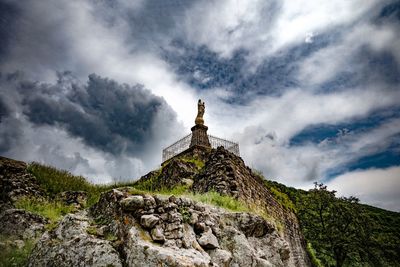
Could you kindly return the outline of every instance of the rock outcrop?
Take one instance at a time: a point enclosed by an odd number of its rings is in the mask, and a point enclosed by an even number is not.
[[[66,216],[56,229],[43,235],[33,252],[30,259],[30,266],[44,266],[50,263],[60,266],[106,266],[110,263],[114,266],[179,266],[292,266],[289,255],[289,245],[279,234],[276,228],[258,215],[242,212],[234,213],[218,208],[196,202],[190,199],[172,196],[168,197],[156,195],[131,195],[128,187],[123,190],[113,190],[103,194],[97,204],[91,208],[89,212]]]
[[[137,190],[129,187],[110,190],[102,194],[99,201],[88,210],[81,210],[86,204],[86,192],[72,192],[68,191],[58,194],[57,199],[69,205],[73,205],[79,209],[78,213],[68,214],[51,230],[44,231],[48,220],[27,211],[16,209],[14,204],[22,197],[45,199],[46,195],[35,178],[28,171],[25,163],[0,157],[0,182],[2,195],[0,201],[0,236],[13,236],[16,245],[23,244],[25,239],[35,239],[40,237],[29,258],[29,266],[310,266],[297,219],[293,212],[282,207],[264,185],[262,180],[247,167],[241,158],[221,148],[217,149],[183,154],[164,163],[162,168],[141,178],[139,182],[151,185],[149,189],[172,188],[181,184],[196,194],[215,191],[223,195],[227,195],[246,203],[250,207],[256,207],[267,216],[263,216],[245,212],[232,212],[216,207],[200,203],[188,198],[145,194],[137,194]]]
[[[0,156],[0,188],[1,192],[0,199],[0,237],[1,241],[6,240],[6,243],[1,242],[0,249],[4,246],[6,248],[11,245],[20,249],[24,248],[26,240],[32,240],[41,236],[45,230],[45,225],[50,222],[40,215],[21,209],[15,208],[15,203],[21,198],[27,198],[44,199],[45,195],[35,177],[27,171],[27,164],[23,162],[10,159]]]
[[[14,160],[3,157],[0,156],[0,188],[1,192],[0,197],[0,210],[4,210],[8,208],[12,208],[15,201],[20,198],[28,196],[30,197],[41,198],[44,196],[44,192],[40,187],[35,177],[28,172],[27,171],[27,164],[24,162]]]
[[[217,149],[212,151],[209,156],[202,171],[194,177],[194,182],[192,186],[193,191],[202,193],[210,191],[215,191],[223,194],[232,196],[240,200],[245,202],[249,205],[266,211],[278,223],[283,224],[283,235],[285,239],[289,244],[290,252],[290,262],[297,266],[310,265],[308,256],[305,249],[305,243],[297,217],[291,210],[288,210],[281,206],[264,184],[261,178],[254,174],[245,164],[241,158],[226,150],[222,146]]]
[[[190,163],[177,157],[165,162],[162,169],[161,174],[152,173],[140,179],[155,179],[157,186],[170,188],[185,183],[188,178],[192,181],[190,190],[194,192],[203,193],[215,191],[223,195],[229,195],[245,203],[249,206],[266,213],[278,225],[282,228],[282,232],[283,238],[288,242],[288,264],[294,266],[309,266],[310,262],[305,248],[306,246],[297,217],[292,211],[284,208],[274,197],[264,184],[262,178],[254,174],[250,168],[246,166],[244,162],[241,158],[221,147],[217,149],[209,150],[201,155],[200,159],[205,161],[205,166],[200,170]],[[184,158],[198,158],[198,152],[192,155],[192,151],[188,150],[180,155]]]
[[[0,236],[11,236],[15,239],[28,239],[35,238],[41,235],[45,231],[45,226],[48,222],[48,220],[39,215],[32,213],[22,209],[12,209],[7,209],[0,212]]]
[[[119,257],[119,253],[114,249],[110,241],[98,238],[88,233],[88,229],[90,225],[90,220],[85,211],[78,214],[70,214],[64,217],[55,230],[45,233],[40,239],[36,245],[30,256],[28,266],[58,266],[62,267],[77,266],[108,266],[123,267]]]

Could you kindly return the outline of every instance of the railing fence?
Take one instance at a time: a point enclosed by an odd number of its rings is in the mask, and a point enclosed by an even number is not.
[[[174,143],[166,148],[162,150],[162,162],[164,162],[169,159],[182,152],[189,148],[191,142],[192,134],[189,134]],[[210,135],[208,135],[209,141],[212,148],[216,148],[220,146],[222,146],[227,150],[233,153],[238,156],[240,156],[239,148],[239,144],[231,141],[220,138]]]

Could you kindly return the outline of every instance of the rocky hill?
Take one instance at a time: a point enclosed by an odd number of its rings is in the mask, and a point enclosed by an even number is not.
[[[222,148],[204,152],[190,151],[163,164],[162,168],[146,175],[133,184],[105,187],[81,186],[82,192],[71,191],[68,186],[55,190],[48,187],[49,182],[58,179],[56,172],[39,173],[39,169],[27,169],[26,164],[0,157],[0,172],[2,196],[0,219],[2,240],[0,245],[4,247],[27,247],[30,241],[33,245],[26,253],[28,266],[228,266],[311,266],[296,215],[278,202],[259,177],[246,167],[242,159]],[[52,219],[37,205],[33,208],[35,202],[50,203],[47,207],[68,207],[58,219]],[[90,198],[97,199],[91,203]]]
[[[164,163],[160,174],[151,173],[139,180],[139,184],[152,179],[153,189],[159,187],[175,187],[181,184],[189,183],[193,192],[203,193],[211,191],[217,192],[223,195],[228,195],[245,203],[254,210],[262,214],[274,223],[275,227],[281,232],[282,236],[288,244],[290,252],[290,257],[287,264],[291,266],[303,266],[308,264],[308,258],[305,248],[305,244],[296,215],[290,210],[284,208],[267,188],[261,178],[253,173],[251,169],[247,167],[241,158],[226,150],[222,146],[205,154],[199,154],[197,150],[187,152],[179,157],[173,159],[168,162]],[[197,159],[197,163],[204,164],[199,167],[193,159]]]

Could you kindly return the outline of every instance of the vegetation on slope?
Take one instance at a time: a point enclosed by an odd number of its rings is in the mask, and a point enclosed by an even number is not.
[[[306,191],[284,186],[283,184],[266,180],[265,183],[271,192],[277,191],[281,194],[285,194],[288,198],[277,197],[278,201],[284,206],[288,207],[287,200],[291,201],[299,218],[303,232],[308,243],[307,249],[314,266],[400,266],[400,233],[399,229],[400,221],[400,214],[358,203],[358,199],[353,197],[345,198],[337,198],[334,191],[330,191],[323,184],[315,184],[314,190]]]
[[[23,245],[19,245],[15,244],[11,237],[0,236],[0,242],[6,245],[0,249],[0,266],[26,266],[28,262],[28,258],[35,244],[35,240],[26,240]]]
[[[24,197],[17,200],[14,204],[16,208],[26,210],[35,214],[37,214],[49,219],[49,225],[47,225],[47,228],[53,228],[58,222],[61,218],[63,216],[74,211],[75,209],[73,206],[64,204],[60,201],[55,200],[51,201],[46,199],[38,199],[32,198]]]
[[[399,230],[400,220],[400,214],[360,204],[353,198],[337,198],[334,193],[321,185],[310,191],[298,190],[272,181],[264,180],[264,184],[284,208],[294,211],[298,216],[308,244],[307,248],[314,266],[400,266],[400,234]],[[263,215],[257,210],[249,207],[229,196],[222,196],[214,191],[203,194],[196,194],[189,192],[190,185],[183,184],[172,188],[159,188],[157,177],[161,174],[162,169],[155,171],[146,179],[133,183],[106,185],[93,185],[81,176],[75,176],[66,171],[62,171],[51,167],[33,163],[27,168],[38,180],[41,186],[52,200],[58,193],[65,191],[86,191],[88,195],[88,206],[95,203],[102,192],[119,187],[132,186],[132,193],[149,192],[156,194],[183,196],[205,203],[210,204],[234,211],[250,211]],[[23,199],[17,202],[17,206],[42,215],[54,221],[67,212],[71,207],[62,206],[56,202],[42,202]],[[204,167],[203,162],[185,159],[189,162],[194,162],[199,170]],[[325,207],[320,214],[321,207]],[[321,226],[324,220],[325,227]],[[21,256],[25,251],[20,251]],[[262,174],[257,174],[262,178]]]
[[[67,171],[54,168],[54,167],[42,165],[38,163],[33,163],[28,166],[28,170],[31,174],[35,176],[40,185],[45,191],[52,200],[60,193],[66,191],[83,191],[87,192],[88,196],[88,206],[90,206],[97,202],[102,192],[118,187],[126,186],[133,183],[119,183],[108,185],[96,185],[89,182],[82,176],[76,176]]]

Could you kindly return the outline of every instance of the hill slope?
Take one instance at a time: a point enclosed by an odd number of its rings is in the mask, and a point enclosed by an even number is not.
[[[0,184],[1,188],[0,213],[0,266],[40,266],[52,263],[62,266],[71,266],[83,261],[88,266],[140,266],[161,263],[167,266],[263,266],[327,266],[336,265],[323,240],[327,233],[318,232],[322,237],[316,237],[310,229],[318,229],[319,225],[309,216],[318,200],[318,192],[300,190],[267,180],[247,167],[242,159],[221,148],[210,151],[189,151],[164,163],[160,169],[153,171],[132,183],[101,186],[90,184],[82,177],[73,176],[68,172],[34,163],[29,165],[24,163],[0,157]],[[346,210],[359,214],[370,223],[367,242],[354,252],[350,253],[342,265],[347,266],[400,266],[399,260],[400,256],[399,214],[360,204],[346,204]],[[332,197],[327,204],[334,203],[339,199]],[[329,211],[327,216],[338,217],[336,213]]]
[[[25,229],[12,225],[5,225],[0,233],[7,249],[2,252],[2,266],[14,265],[43,266],[51,263],[61,266],[71,266],[82,262],[90,266],[105,266],[109,264],[116,266],[138,266],[160,264],[171,266],[303,266],[310,265],[296,218],[293,213],[285,211],[264,186],[260,180],[246,167],[241,159],[226,151],[220,149],[212,151],[203,158],[193,155],[174,159],[164,165],[161,169],[150,173],[133,184],[115,185],[106,187],[89,184],[81,177],[73,176],[67,172],[36,164],[28,165],[21,163],[17,173],[8,167],[12,160],[1,158],[3,175],[2,183],[13,179],[13,184],[18,184],[20,177],[29,176],[32,184],[39,188],[40,194],[29,195],[29,192],[13,198],[4,198],[0,218],[1,222],[11,214],[22,213],[20,222],[36,215],[35,219],[25,224]],[[4,195],[12,195],[20,189],[8,186],[2,188]],[[207,178],[221,175],[217,184],[213,185]],[[15,263],[15,257],[19,250],[21,259]],[[26,236],[27,229],[34,234]],[[12,233],[3,229],[15,229]]]

